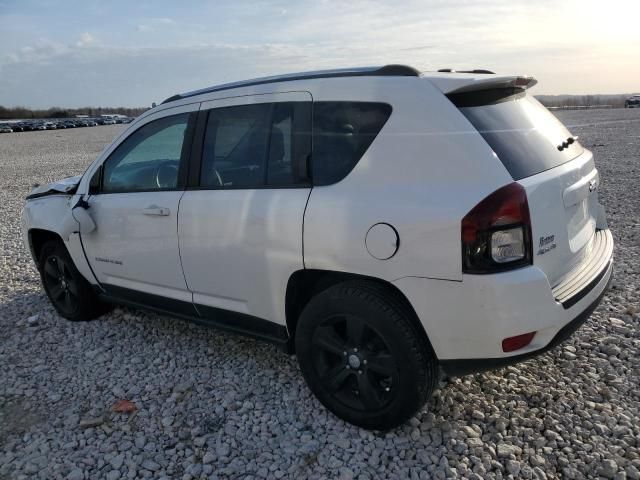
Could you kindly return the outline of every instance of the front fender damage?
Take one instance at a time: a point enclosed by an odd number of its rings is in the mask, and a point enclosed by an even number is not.
[[[32,199],[55,194],[65,194],[70,195],[74,194],[83,175],[79,175],[77,176],[68,177],[61,180],[42,185],[36,186],[25,199]]]

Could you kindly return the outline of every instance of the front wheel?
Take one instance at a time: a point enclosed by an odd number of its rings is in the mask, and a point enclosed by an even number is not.
[[[65,247],[61,241],[52,240],[45,243],[41,250],[39,258],[39,269],[43,286],[53,306],[62,317],[72,321],[90,320],[108,311],[109,307],[101,302],[90,284],[78,271]]]
[[[405,422],[425,403],[437,385],[438,377],[437,360],[423,334],[411,319],[412,314],[394,293],[375,283],[355,281],[335,285],[312,298],[301,314],[295,334],[295,346],[301,370],[311,390],[326,407],[345,421],[369,429],[387,430]]]

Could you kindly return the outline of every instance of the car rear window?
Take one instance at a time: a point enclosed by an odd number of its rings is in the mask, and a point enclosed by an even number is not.
[[[344,102],[320,101],[313,104],[313,134],[312,177],[314,185],[327,185],[338,182],[349,174],[369,147],[391,115],[392,108],[389,104],[368,102]]]
[[[483,137],[515,180],[525,178],[555,167],[574,159],[583,152],[583,148],[577,141],[559,150],[560,145],[572,136],[565,126],[537,100],[520,89],[497,89],[483,92],[470,92],[448,95],[449,99],[454,103]]]

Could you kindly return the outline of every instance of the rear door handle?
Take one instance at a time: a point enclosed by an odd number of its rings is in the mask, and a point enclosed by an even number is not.
[[[156,205],[152,205],[142,210],[143,215],[162,216],[166,216],[170,215],[170,210],[169,208],[154,206]]]

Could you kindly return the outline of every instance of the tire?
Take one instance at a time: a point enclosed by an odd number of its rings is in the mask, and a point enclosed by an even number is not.
[[[109,307],[100,301],[92,286],[79,272],[62,242],[58,240],[52,240],[45,243],[40,252],[38,266],[43,287],[50,301],[60,316],[72,321],[85,321],[93,319],[108,311]]]
[[[413,416],[425,403],[436,387],[439,379],[439,370],[437,360],[424,334],[411,319],[414,314],[394,292],[382,285],[363,281],[349,281],[331,287],[312,298],[302,311],[295,334],[295,348],[302,373],[310,388],[322,404],[339,417],[348,422],[367,429],[387,430],[400,425]]]

